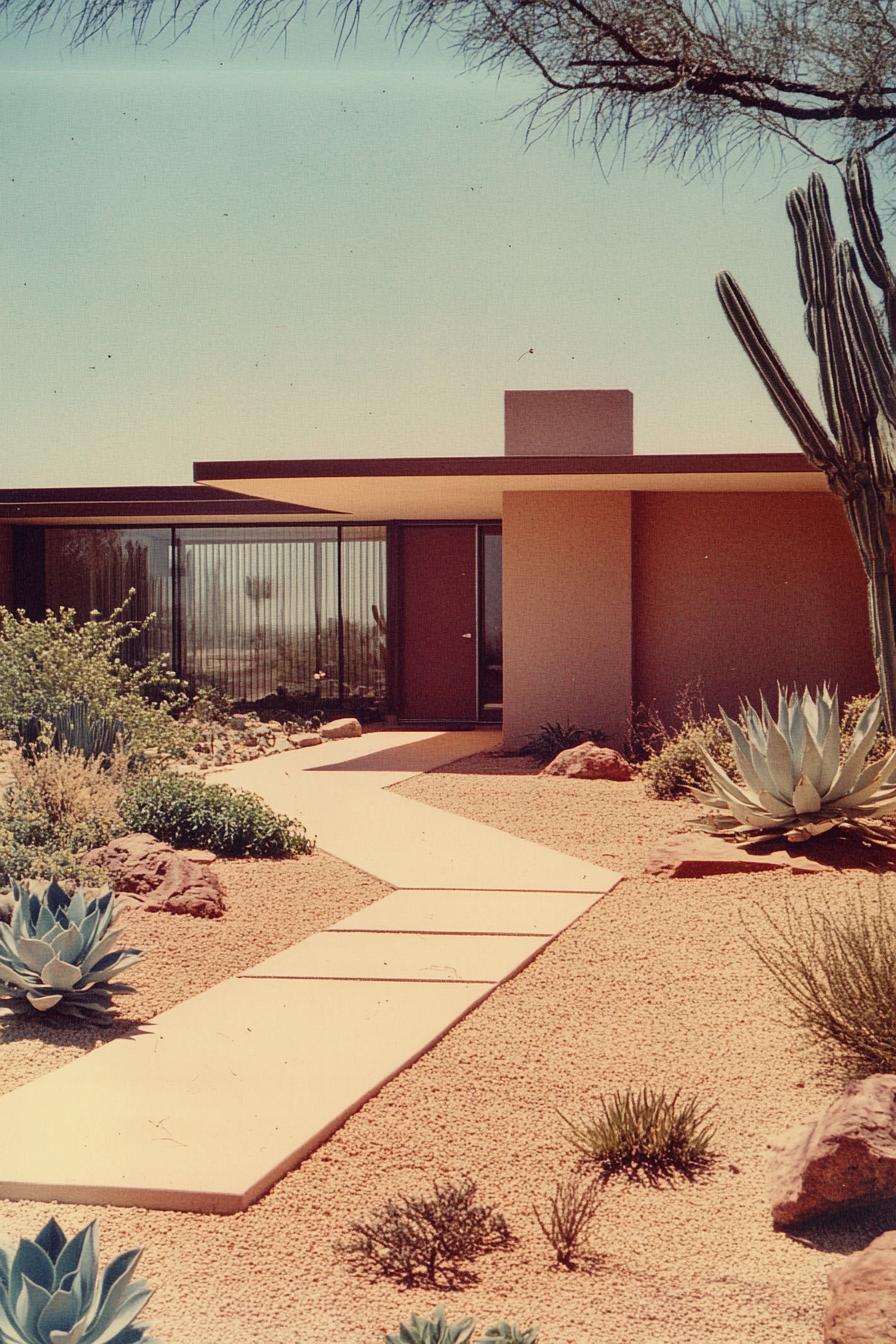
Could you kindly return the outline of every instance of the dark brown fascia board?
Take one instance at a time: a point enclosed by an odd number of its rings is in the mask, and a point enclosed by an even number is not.
[[[42,519],[76,519],[86,517],[127,517],[173,521],[197,516],[207,517],[287,515],[299,517],[326,514],[330,512],[303,505],[237,494],[201,485],[149,487],[73,487],[0,490],[0,519],[25,521],[38,516]]]
[[[324,478],[479,476],[586,475],[696,474],[791,473],[801,474],[816,471],[801,452],[788,453],[714,454],[670,454],[595,456],[530,456],[280,460],[194,462],[194,481],[210,481]]]

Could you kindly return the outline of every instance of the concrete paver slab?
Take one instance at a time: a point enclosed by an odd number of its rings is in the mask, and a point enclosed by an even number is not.
[[[491,985],[373,982],[255,980],[230,980],[159,1016],[138,1036],[117,1040],[1,1098],[0,1119],[6,1139],[0,1159],[0,1197],[227,1213],[244,1209],[323,1140],[386,1081],[421,1054],[491,990]]]
[[[402,932],[328,932],[314,935],[242,973],[242,977],[318,977],[340,979],[455,981],[497,983],[514,973],[534,957],[547,941],[545,937],[487,937],[456,934],[426,934]]]
[[[408,932],[525,935],[553,936],[561,931],[588,909],[596,901],[594,893],[530,892],[488,890],[402,889],[390,893],[333,925],[333,930],[404,931]]]

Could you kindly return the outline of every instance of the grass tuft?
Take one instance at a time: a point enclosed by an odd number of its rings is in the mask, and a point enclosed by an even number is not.
[[[712,1163],[713,1155],[710,1149],[715,1130],[705,1122],[713,1107],[703,1108],[696,1098],[682,1100],[678,1090],[669,1098],[664,1091],[645,1087],[639,1092],[630,1088],[600,1099],[601,1112],[598,1116],[574,1123],[560,1113],[570,1130],[571,1141],[583,1158],[598,1165],[604,1184],[615,1174],[624,1174],[631,1179],[655,1186],[663,1181],[673,1182],[677,1175],[692,1180]]]

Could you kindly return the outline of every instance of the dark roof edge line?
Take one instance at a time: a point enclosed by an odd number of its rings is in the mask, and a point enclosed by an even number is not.
[[[785,473],[805,473],[816,471],[800,451],[790,453],[710,454],[668,454],[596,456],[530,456],[338,459],[304,459],[245,461],[196,461],[193,467],[194,481],[207,483],[214,481],[325,478],[476,476],[575,475],[708,474]]]

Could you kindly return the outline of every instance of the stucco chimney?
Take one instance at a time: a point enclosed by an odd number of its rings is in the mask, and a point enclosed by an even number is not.
[[[629,390],[597,390],[505,391],[505,455],[522,456],[605,456],[633,454],[633,395]]]

